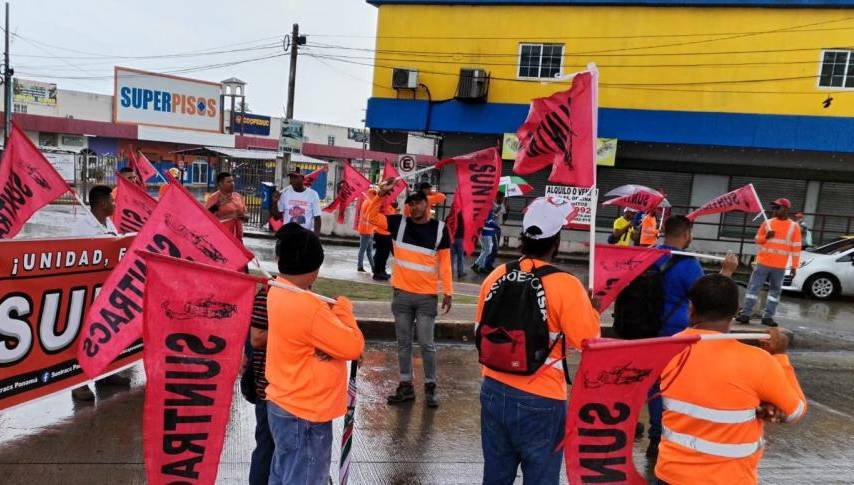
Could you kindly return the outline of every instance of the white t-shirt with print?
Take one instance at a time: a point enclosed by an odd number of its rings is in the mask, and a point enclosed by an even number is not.
[[[278,207],[282,214],[284,224],[295,222],[309,230],[314,230],[314,218],[321,215],[320,199],[316,191],[310,188],[306,188],[301,193],[293,189],[287,190],[283,192],[278,203]]]

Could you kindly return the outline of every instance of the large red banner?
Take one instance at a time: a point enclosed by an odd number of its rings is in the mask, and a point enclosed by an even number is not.
[[[464,232],[464,240],[463,247],[466,254],[472,254],[476,246],[479,235],[493,206],[498,190],[498,185],[502,169],[500,154],[496,148],[489,148],[465,155],[441,161],[440,165],[454,163],[456,168],[457,186],[451,208],[451,213],[448,220],[449,235],[453,238],[456,227],[457,214],[462,213]]]
[[[132,183],[120,175],[116,175],[117,187],[115,201],[114,224],[120,233],[132,233],[139,232],[154,210],[157,204],[156,200],[145,192],[140,186]]]
[[[0,242],[0,377],[0,411],[7,408],[75,387],[88,380],[77,363],[77,346],[83,317],[112,269],[116,267],[132,241],[132,237],[95,237],[93,238],[15,241]],[[133,363],[141,357],[141,343],[137,342],[126,349],[103,372],[108,373]]]
[[[130,250],[143,249],[185,259],[218,265],[234,270],[242,269],[254,256],[209,212],[201,205],[181,186],[170,181],[170,186],[161,199],[146,224],[138,234]],[[87,375],[94,376],[101,372],[125,348],[142,335],[142,307],[143,287],[146,281],[146,264],[139,255],[131,252],[110,275],[86,316],[80,341],[78,359]]]
[[[11,132],[0,165],[0,240],[13,238],[35,212],[63,194],[72,190],[64,179],[18,126],[13,122]]]
[[[143,433],[147,482],[153,485],[183,483],[214,484],[230,412],[234,384],[240,365],[243,347],[247,333],[257,285],[262,280],[240,273],[147,252],[139,251],[147,266],[144,306],[144,360],[147,380],[143,418]]]
[[[606,309],[617,297],[624,288],[660,258],[670,253],[670,250],[644,247],[595,244],[595,264],[593,293],[599,300],[599,311]]]
[[[345,162],[343,176],[339,186],[338,192],[336,197],[331,204],[322,209],[325,212],[334,212],[337,208],[338,212],[338,223],[343,225],[345,209],[366,191],[370,188],[370,181],[366,178],[349,164]]]
[[[593,483],[605,483],[639,485],[647,482],[636,470],[632,460],[632,450],[637,420],[651,386],[659,377],[664,367],[678,354],[698,340],[699,335],[624,341],[601,339],[583,342],[580,364],[576,374],[568,407],[564,453],[566,465],[567,481],[572,484]],[[672,376],[662,376],[664,388]]]
[[[521,175],[532,174],[548,166],[553,167],[548,181],[561,184],[588,187],[595,185],[597,125],[596,127],[598,72],[593,70],[576,73],[570,89],[545,98],[537,98],[532,101],[528,117],[518,130],[519,146],[513,171]]]

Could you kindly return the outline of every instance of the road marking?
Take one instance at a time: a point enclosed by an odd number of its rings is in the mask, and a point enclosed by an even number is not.
[[[826,411],[836,415],[844,417],[849,419],[854,420],[854,416],[850,414],[837,410],[831,407],[811,399],[807,399],[811,406],[815,406]]]

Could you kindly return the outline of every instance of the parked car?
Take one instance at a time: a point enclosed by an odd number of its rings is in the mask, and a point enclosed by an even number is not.
[[[827,244],[803,251],[801,257],[800,265],[794,277],[789,272],[784,278],[783,290],[801,292],[816,299],[824,300],[840,295],[854,295],[854,235],[849,235]]]

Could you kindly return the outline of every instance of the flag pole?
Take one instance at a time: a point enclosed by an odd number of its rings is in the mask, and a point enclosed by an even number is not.
[[[591,189],[590,195],[591,199],[590,230],[589,236],[590,252],[589,263],[588,288],[592,291],[594,287],[595,250],[596,240],[595,242],[596,228],[596,217],[598,202],[598,188],[594,185]]]
[[[752,183],[749,185],[753,193],[756,200],[759,205],[761,210],[761,214],[767,226],[767,230],[771,231],[772,229],[770,223],[763,205]]]
[[[433,166],[431,166],[420,169],[414,171],[404,175],[400,175],[399,178],[404,179],[411,178],[433,170],[438,169],[434,164]]]
[[[694,257],[702,259],[707,259],[717,261],[723,261],[726,259],[723,257],[711,255],[708,255],[700,253],[681,251],[669,251],[673,255],[678,255],[683,256]]]
[[[710,341],[733,340],[767,340],[771,338],[770,334],[766,333],[722,333],[718,334],[704,334],[700,335],[700,341]]]
[[[592,292],[594,288],[595,258],[596,215],[598,206],[597,167],[598,114],[598,88],[599,74],[598,69],[595,63],[588,63],[587,68],[592,73],[592,87],[593,109],[591,109],[592,147],[592,159],[593,185],[591,191],[591,209],[590,232],[589,237],[590,249],[588,287]]]
[[[333,305],[337,303],[337,300],[306,290],[291,285],[287,285],[272,279],[267,282],[269,286],[287,290],[297,293],[307,293],[315,297],[321,301]]]

